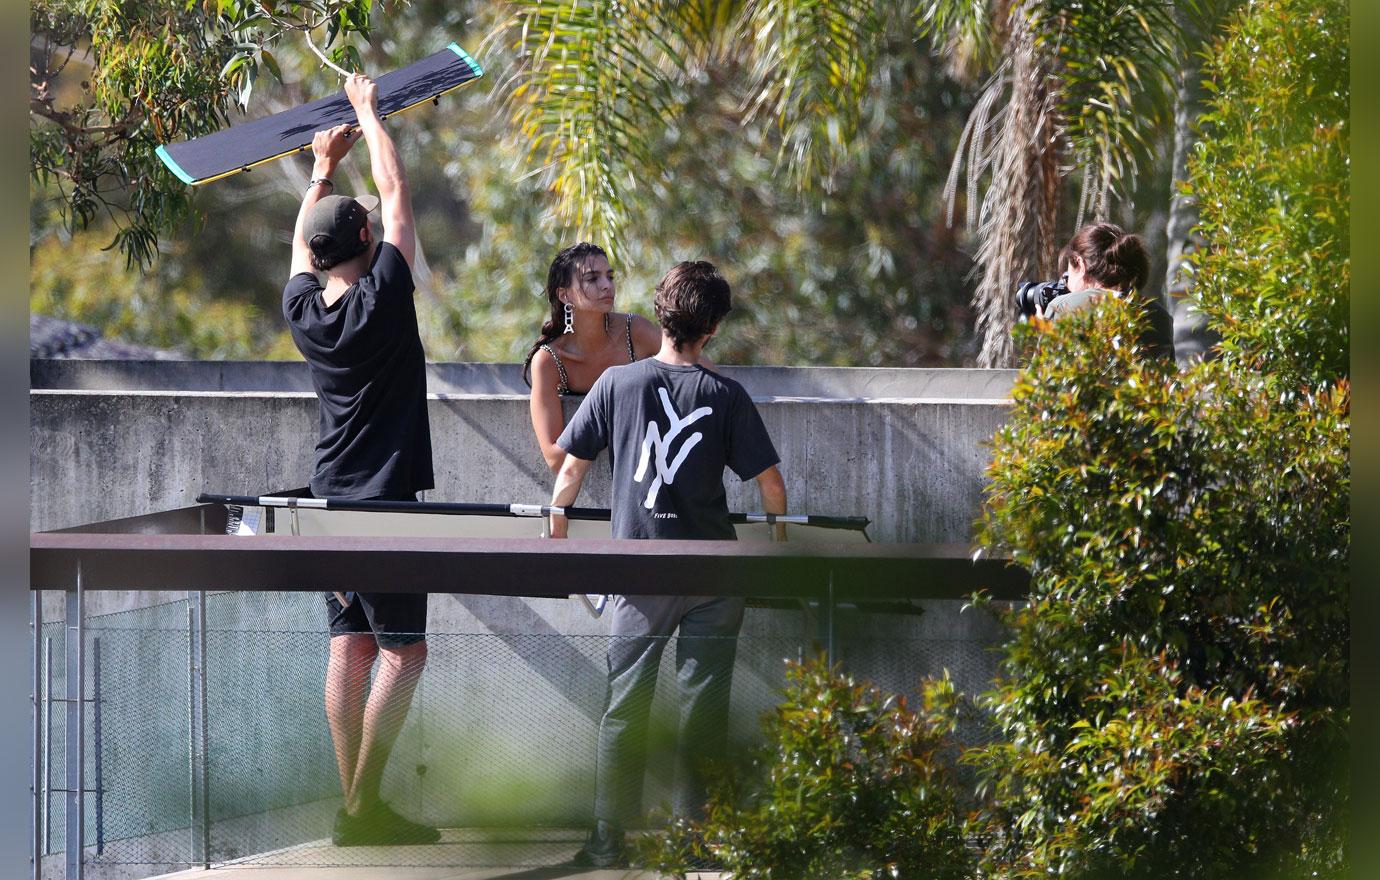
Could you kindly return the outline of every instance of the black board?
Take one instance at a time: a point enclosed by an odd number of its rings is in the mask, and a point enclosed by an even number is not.
[[[335,95],[191,140],[158,147],[157,155],[178,178],[190,185],[205,184],[309,148],[315,132],[346,123],[357,124],[357,116],[342,90]],[[433,100],[483,75],[482,66],[453,42],[448,47],[407,67],[377,76],[379,114],[385,118]]]

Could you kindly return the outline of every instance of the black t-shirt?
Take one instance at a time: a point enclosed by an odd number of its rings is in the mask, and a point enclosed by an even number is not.
[[[283,310],[295,344],[308,363],[319,402],[319,436],[310,488],[314,495],[325,498],[415,498],[415,493],[434,486],[432,455],[426,400],[425,360],[417,325],[412,274],[402,254],[391,243],[379,243],[369,270],[331,306],[324,305],[318,278],[304,272],[291,277],[283,291]]]
[[[727,465],[741,480],[752,479],[780,460],[757,410],[741,384],[698,366],[673,365],[651,358],[629,365],[609,368],[594,385],[556,443],[565,451],[582,459],[593,460],[603,448],[609,448],[612,473],[612,533],[615,538],[735,539],[729,518],[722,473]]]

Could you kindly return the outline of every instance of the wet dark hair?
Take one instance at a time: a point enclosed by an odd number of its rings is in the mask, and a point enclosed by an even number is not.
[[[1059,272],[1066,272],[1071,256],[1077,255],[1083,260],[1087,279],[1103,287],[1116,289],[1126,292],[1143,288],[1149,276],[1150,260],[1142,239],[1137,235],[1127,233],[1113,223],[1098,223],[1085,226],[1076,233],[1059,255]]]
[[[713,332],[721,320],[732,308],[730,286],[711,263],[703,261],[679,263],[667,272],[655,288],[654,310],[662,329],[671,340],[675,349],[680,352],[683,345],[697,340]]]
[[[309,244],[310,258],[310,263],[314,270],[321,272],[327,271],[354,258],[365,251],[373,244],[373,240],[367,241],[357,239],[336,251],[322,255],[318,254],[315,248]],[[329,236],[319,235],[313,238],[313,242],[320,240],[324,246],[328,246],[331,240]]]
[[[603,248],[588,242],[581,242],[559,251],[549,267],[545,291],[550,307],[549,319],[542,326],[540,335],[527,354],[523,366],[523,379],[531,388],[530,365],[535,355],[541,346],[562,335],[564,324],[563,305],[558,296],[558,290],[573,283],[575,270],[588,259],[595,256],[608,258]]]

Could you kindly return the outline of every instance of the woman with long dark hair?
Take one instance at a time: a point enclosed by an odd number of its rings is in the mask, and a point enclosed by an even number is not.
[[[603,248],[583,241],[558,253],[549,268],[545,292],[552,311],[524,362],[524,378],[531,388],[530,411],[534,431],[545,462],[554,473],[564,461],[564,453],[555,443],[564,427],[562,396],[586,394],[605,369],[654,355],[661,347],[661,335],[658,327],[644,317],[614,312],[615,276]]]

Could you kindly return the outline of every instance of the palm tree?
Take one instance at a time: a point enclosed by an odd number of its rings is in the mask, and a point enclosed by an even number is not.
[[[661,169],[648,147],[651,133],[677,119],[680,101],[676,84],[700,77],[709,66],[733,61],[750,70],[752,86],[744,117],[769,119],[779,128],[782,166],[803,189],[827,182],[857,125],[880,33],[877,9],[870,2],[806,0],[698,0],[681,3],[662,3],[649,0],[531,0],[511,4],[512,13],[485,42],[508,42],[519,62],[500,90],[510,107],[514,130],[525,140],[530,173],[542,174],[553,195],[555,218],[581,233],[616,245],[642,182]]]
[[[967,166],[967,223],[978,231],[977,269],[980,275],[974,297],[983,342],[979,360],[985,367],[1011,364],[1011,294],[1021,280],[1052,277],[1061,219],[1073,219],[1069,232],[1086,221],[1107,218],[1113,201],[1129,197],[1140,163],[1150,155],[1149,135],[1164,128],[1174,109],[1174,71],[1187,50],[1186,17],[1165,0],[930,0],[921,4],[921,29],[933,35],[944,51],[957,58],[977,57],[959,66],[991,71],[953,162],[949,190],[952,205],[962,167]],[[1077,208],[1068,217],[1063,180],[1071,171],[1079,182]]]
[[[977,234],[975,306],[982,343],[979,361],[987,367],[1010,364],[1011,294],[1019,280],[1052,275],[1069,174],[1081,180],[1075,221],[1106,216],[1113,200],[1127,197],[1139,163],[1149,155],[1147,134],[1167,125],[1173,109],[1173,72],[1185,49],[1185,33],[1169,0],[924,0],[914,9],[861,0],[702,0],[672,4],[645,0],[522,0],[489,39],[511,45],[520,61],[501,89],[517,132],[526,142],[530,173],[542,174],[554,197],[554,217],[563,224],[615,244],[647,180],[663,170],[648,146],[650,133],[678,120],[678,84],[701,75],[707,67],[732,58],[752,73],[745,118],[766,120],[778,129],[782,169],[802,191],[827,190],[833,172],[848,155],[888,14],[913,11],[919,34],[932,37],[955,71],[988,76],[954,161],[949,193],[956,202],[961,169],[966,167],[966,218]]]

